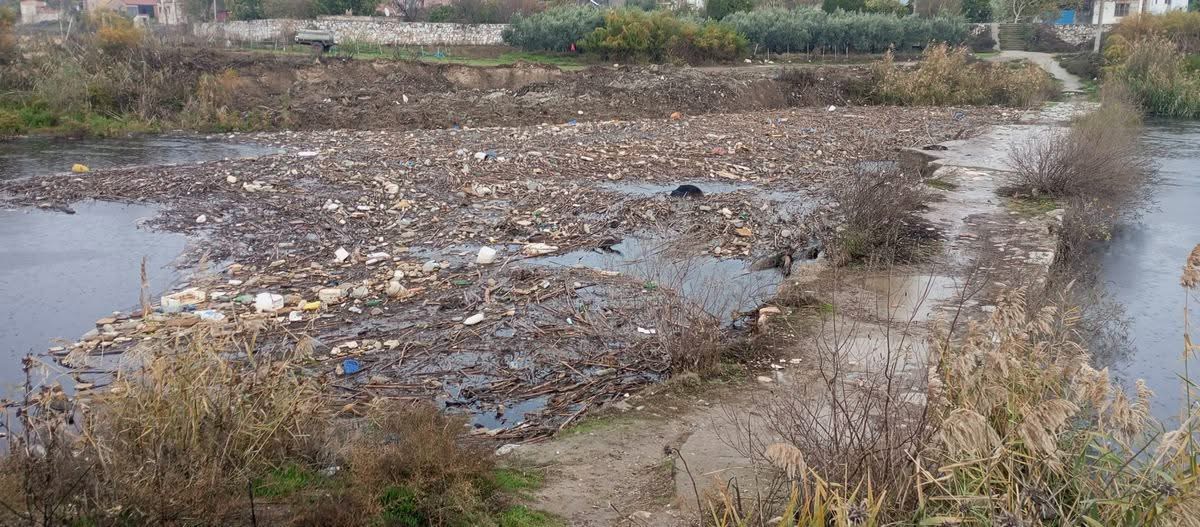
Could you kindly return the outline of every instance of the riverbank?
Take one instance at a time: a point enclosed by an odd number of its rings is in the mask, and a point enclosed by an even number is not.
[[[721,499],[722,489],[742,495],[747,507],[767,497],[774,468],[758,457],[765,446],[752,444],[777,440],[779,411],[793,401],[821,405],[823,380],[833,358],[820,351],[839,347],[840,369],[863,389],[883,371],[896,386],[878,397],[895,397],[899,408],[925,407],[926,377],[936,362],[927,346],[936,326],[984,319],[995,310],[996,295],[1006,289],[1043,285],[1058,244],[1054,233],[1062,218],[1063,210],[1035,211],[1001,197],[997,190],[1011,183],[1007,156],[1009,143],[1051,133],[1067,124],[1068,117],[1092,108],[1088,103],[1068,101],[1026,114],[1019,122],[999,123],[970,138],[940,142],[937,149],[909,148],[906,166],[921,171],[935,196],[923,216],[938,233],[941,243],[935,254],[918,264],[881,269],[824,268],[784,281],[782,291],[804,291],[829,304],[827,310],[782,310],[791,321],[775,329],[786,334],[770,363],[742,378],[677,382],[636,394],[548,442],[515,449],[518,466],[536,466],[547,473],[545,487],[537,491],[532,505],[564,518],[569,526],[692,525],[698,503]],[[699,514],[710,515],[707,504]]]

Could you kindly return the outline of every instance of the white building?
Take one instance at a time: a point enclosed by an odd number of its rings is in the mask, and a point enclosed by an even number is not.
[[[1186,10],[1188,6],[1188,0],[1096,0],[1093,11],[1092,23],[1111,24],[1119,23],[1124,17],[1135,14],[1162,14],[1171,11]]]

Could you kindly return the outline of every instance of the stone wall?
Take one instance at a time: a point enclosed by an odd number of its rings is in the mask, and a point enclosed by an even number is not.
[[[1073,25],[1057,25],[1053,26],[1058,37],[1068,43],[1076,45],[1083,45],[1092,42],[1094,38],[1094,26],[1089,24],[1075,24]],[[1112,30],[1114,26],[1107,23],[1104,27],[1104,32],[1106,33]]]
[[[338,43],[354,41],[359,43],[390,45],[444,45],[481,46],[502,44],[501,34],[506,24],[411,23],[383,17],[340,17],[322,17],[312,20],[273,19],[196,24],[194,30],[195,35],[212,40],[259,42],[264,41],[283,41],[290,38],[297,29],[309,27],[332,30]]]

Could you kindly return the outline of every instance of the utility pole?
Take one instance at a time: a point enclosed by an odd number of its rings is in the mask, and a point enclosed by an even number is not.
[[[1102,19],[1105,0],[1094,0],[1093,2],[1094,36],[1093,53],[1100,53],[1101,39],[1103,28]]]

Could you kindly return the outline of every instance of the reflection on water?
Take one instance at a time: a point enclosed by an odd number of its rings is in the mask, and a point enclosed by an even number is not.
[[[140,265],[145,256],[151,295],[167,290],[177,278],[173,263],[185,248],[186,236],[140,229],[140,223],[158,214],[154,207],[98,202],[74,203],[75,215],[28,208],[0,208],[0,399],[21,381],[20,357],[28,353],[43,354],[56,338],[72,342],[94,327],[94,322],[118,309],[130,309],[138,303],[141,288]],[[227,143],[200,137],[144,136],[127,138],[75,139],[37,137],[0,141],[0,180],[67,172],[75,162],[97,169],[136,165],[176,164],[269,154],[278,150],[260,145]]]
[[[232,143],[189,136],[148,136],[123,138],[81,139],[34,137],[0,141],[0,179],[6,179],[66,172],[76,163],[83,164],[94,170],[122,166],[192,163],[227,158],[248,157],[273,153],[278,150],[260,145]]]
[[[1183,311],[1185,295],[1178,283],[1182,268],[1189,253],[1200,241],[1200,155],[1200,122],[1157,122],[1147,127],[1143,142],[1159,164],[1161,180],[1153,191],[1155,203],[1136,224],[1124,225],[1117,229],[1101,258],[1102,277],[1111,296],[1123,306],[1130,322],[1130,352],[1116,359],[1115,371],[1127,385],[1143,377],[1157,394],[1153,412],[1162,419],[1177,415],[1183,396],[1183,386],[1179,377],[1183,371]]]
[[[95,202],[74,204],[76,215],[27,209],[0,210],[0,364],[0,395],[21,381],[20,357],[29,353],[44,353],[52,344],[51,339],[75,340],[94,326],[96,320],[111,314],[114,309],[127,309],[138,305],[141,285],[140,268],[142,257],[146,257],[150,291],[156,293],[167,289],[176,276],[172,263],[185,249],[186,236],[138,229],[139,222],[156,214],[154,207]]]

